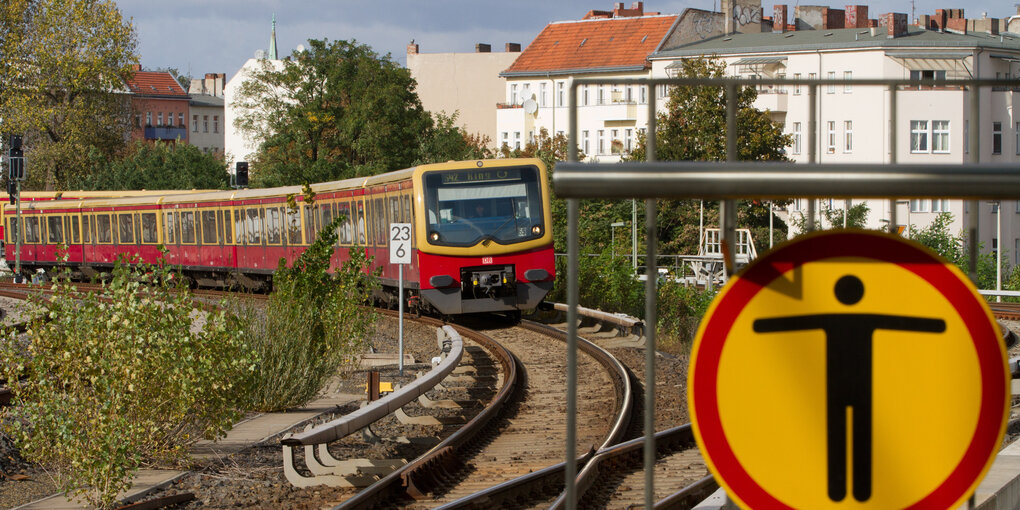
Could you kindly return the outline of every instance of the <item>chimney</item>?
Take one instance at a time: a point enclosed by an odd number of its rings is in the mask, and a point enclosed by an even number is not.
[[[724,23],[724,35],[730,35],[735,32],[734,13],[734,6],[735,0],[722,0],[721,7]]]
[[[787,5],[783,4],[774,5],[773,25],[772,32],[786,32],[786,23],[788,11]]]
[[[905,35],[907,31],[907,14],[903,13],[884,13],[879,19],[879,24],[886,26],[888,37],[891,38],[899,37]]]
[[[826,29],[840,29],[844,28],[845,22],[845,11],[831,8],[824,8],[822,11],[822,20],[823,18],[822,26]]]
[[[475,45],[475,52],[478,53],[487,53],[491,52],[491,45],[486,43],[479,43]]]
[[[131,66],[131,70],[136,72],[140,72],[142,66],[139,64],[135,64]]]
[[[521,44],[519,43],[514,43],[508,42],[505,46],[505,51],[508,52],[521,52]]]
[[[407,47],[407,54],[419,54],[419,45],[415,43],[413,39],[412,39],[410,43]]]
[[[967,19],[962,17],[951,17],[946,18],[946,24],[944,29],[953,32],[963,34],[967,34]]]
[[[844,24],[845,28],[868,28],[868,5],[847,5],[845,8],[845,20]]]

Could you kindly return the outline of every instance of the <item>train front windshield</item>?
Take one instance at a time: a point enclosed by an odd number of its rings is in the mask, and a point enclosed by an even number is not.
[[[481,241],[490,240],[502,244],[509,244],[541,237],[544,232],[540,176],[537,168],[530,166],[428,172],[423,176],[428,226],[427,240],[433,245],[456,246],[472,246]]]

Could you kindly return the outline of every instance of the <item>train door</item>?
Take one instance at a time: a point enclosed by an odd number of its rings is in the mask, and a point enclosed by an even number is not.
[[[300,206],[291,207],[284,204],[282,209],[284,217],[284,245],[286,246],[287,260],[292,262],[298,258],[303,250],[302,241],[302,227],[301,223],[302,213]]]
[[[232,226],[233,222],[231,208],[225,208],[216,210],[218,229],[218,237],[222,255],[222,266],[228,268],[236,268],[236,247],[234,243]]]

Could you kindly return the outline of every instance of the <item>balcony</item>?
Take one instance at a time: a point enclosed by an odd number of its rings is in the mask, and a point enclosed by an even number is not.
[[[758,96],[753,105],[759,109],[782,113],[788,111],[788,95],[787,90],[776,87],[764,86],[758,88]]]
[[[144,138],[147,140],[185,140],[187,136],[187,132],[185,127],[158,126],[159,127],[148,126],[144,128]]]

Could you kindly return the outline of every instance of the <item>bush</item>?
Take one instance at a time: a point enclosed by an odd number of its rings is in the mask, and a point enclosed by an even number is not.
[[[249,410],[275,411],[304,405],[315,397],[331,377],[351,368],[365,345],[375,319],[375,313],[364,305],[369,302],[374,282],[366,272],[368,260],[363,249],[356,247],[350,251],[350,258],[334,273],[328,272],[337,237],[337,228],[343,220],[342,216],[320,232],[316,241],[288,269],[282,259],[274,277],[274,289],[264,307],[249,300],[240,300],[234,303],[234,308],[245,324],[246,336],[258,353],[260,361],[255,368],[254,384],[244,390],[244,399]]]
[[[608,250],[594,257],[582,256],[578,265],[579,287],[579,302],[580,306],[616,313],[623,313],[636,317],[644,317],[644,283],[635,277],[630,259],[618,256],[614,258]],[[566,303],[567,270],[565,257],[557,257],[557,274],[554,289],[547,299]]]
[[[660,282],[658,289],[657,312],[658,316],[657,327],[657,333],[658,343],[664,348],[680,352],[689,352],[701,320],[716,294],[716,290],[702,290],[668,278]]]
[[[124,259],[117,263],[108,282],[98,292],[80,293],[64,274],[54,281],[52,299],[32,298],[29,303],[37,315],[22,342],[12,331],[4,331],[5,342],[0,347],[0,368],[16,394],[15,406],[7,409],[6,432],[14,438],[24,457],[50,471],[58,488],[95,506],[109,507],[119,492],[130,487],[130,478],[142,462],[177,462],[185,455],[184,447],[199,436],[213,438],[223,435],[240,415],[235,400],[235,384],[246,385],[254,363],[254,353],[246,348],[237,320],[223,311],[205,314],[204,325],[194,321],[192,297],[167,271],[154,267],[130,267]]]

